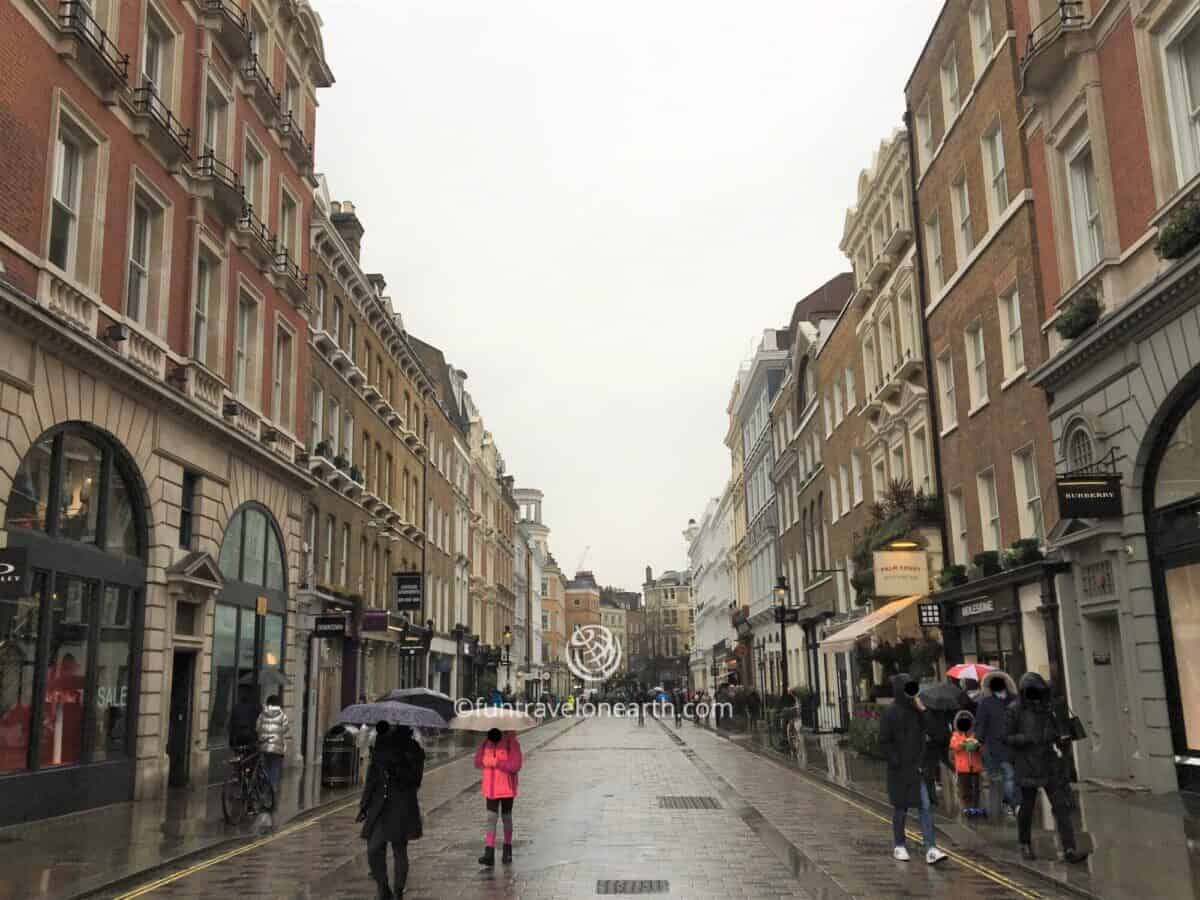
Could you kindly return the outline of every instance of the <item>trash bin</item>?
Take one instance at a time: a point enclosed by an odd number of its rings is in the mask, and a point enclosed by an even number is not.
[[[326,786],[341,786],[354,784],[357,779],[359,763],[359,751],[355,735],[342,726],[338,725],[329,730],[323,741],[321,776],[322,784]]]

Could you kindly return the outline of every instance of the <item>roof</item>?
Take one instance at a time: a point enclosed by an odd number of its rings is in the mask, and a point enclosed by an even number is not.
[[[803,321],[814,322],[820,319],[837,317],[854,291],[854,277],[852,272],[842,272],[830,279],[795,304],[788,330],[795,334],[797,324]]]
[[[408,332],[409,342],[423,365],[430,372],[440,399],[452,424],[464,435],[469,433],[469,421],[457,401],[449,376],[449,366],[442,351],[435,346],[427,343]]]

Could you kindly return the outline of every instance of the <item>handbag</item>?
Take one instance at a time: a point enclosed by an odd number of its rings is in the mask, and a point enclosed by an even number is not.
[[[1067,726],[1067,735],[1071,741],[1079,741],[1087,739],[1088,735],[1081,718],[1072,713],[1068,715]]]

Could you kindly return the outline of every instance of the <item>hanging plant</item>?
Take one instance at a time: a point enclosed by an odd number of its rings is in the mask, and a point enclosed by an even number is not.
[[[1181,258],[1200,243],[1200,204],[1189,203],[1178,210],[1171,218],[1169,222],[1160,229],[1154,245],[1155,252],[1162,259],[1173,260]]]
[[[974,557],[974,563],[981,571],[984,577],[999,573],[1001,570],[1001,561],[999,551],[990,550],[981,552]]]
[[[1024,538],[1013,542],[1010,549],[1005,552],[1004,559],[1006,568],[1015,568],[1042,560],[1044,556],[1036,539]]]
[[[1058,334],[1066,340],[1074,340],[1097,322],[1102,313],[1102,307],[1095,290],[1074,298],[1061,312],[1053,324]]]
[[[939,584],[943,589],[967,583],[967,578],[966,567],[962,565],[953,565],[944,569],[938,578]]]

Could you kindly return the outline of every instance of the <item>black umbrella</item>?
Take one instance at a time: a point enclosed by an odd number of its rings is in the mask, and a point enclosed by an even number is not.
[[[454,700],[444,693],[426,688],[408,688],[406,689],[395,689],[380,698],[378,702],[399,702],[429,709],[439,714],[443,719],[450,720],[455,714]]]
[[[261,687],[272,688],[287,686],[287,681],[285,677],[275,669],[262,669],[258,675],[258,682]],[[254,683],[254,672],[248,672],[239,679],[239,684],[250,685]]]
[[[926,707],[933,710],[946,711],[951,711],[963,708],[967,705],[967,694],[955,684],[947,682],[940,682],[932,686],[921,690],[919,696]]]
[[[351,705],[342,710],[337,721],[342,724],[373,725],[384,720],[390,724],[413,727],[446,729],[447,723],[445,719],[430,709],[393,701],[380,702]]]

